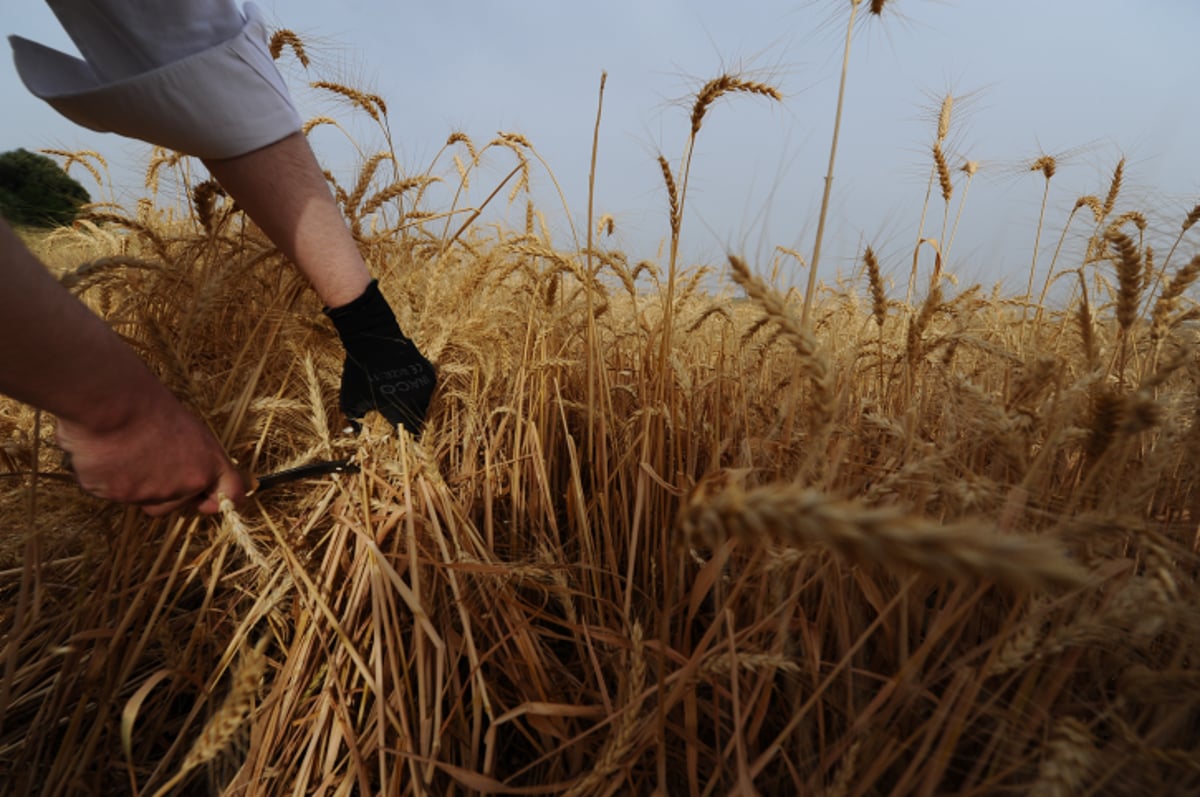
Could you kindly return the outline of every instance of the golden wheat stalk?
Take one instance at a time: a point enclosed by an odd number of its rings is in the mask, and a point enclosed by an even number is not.
[[[614,730],[599,753],[590,771],[565,793],[563,797],[579,797],[611,793],[612,777],[627,761],[636,743],[643,713],[641,707],[646,677],[646,661],[641,624],[635,621],[630,634],[631,649],[627,678],[621,678],[621,688],[624,704]]]
[[[808,408],[812,422],[812,432],[817,433],[824,432],[833,419],[837,408],[837,401],[834,376],[823,353],[817,347],[815,339],[802,324],[794,320],[778,293],[770,288],[751,272],[743,260],[735,256],[729,256],[734,281],[745,290],[748,296],[762,306],[768,318],[777,325],[799,355],[801,371],[810,379],[813,389],[813,399]]]
[[[1111,180],[1109,189],[1100,211],[1098,222],[1107,217],[1113,210],[1122,186],[1125,163],[1125,158],[1122,157],[1116,166]]]
[[[379,152],[368,158],[360,170],[354,187],[348,196],[345,212],[353,216],[357,217],[356,211],[364,198],[379,166],[385,160],[395,161],[394,156],[389,152]]]
[[[433,183],[442,181],[437,177],[423,175],[396,181],[380,190],[363,203],[359,212],[359,217],[364,217],[378,210],[384,203],[396,198],[411,190],[425,187]]]
[[[665,156],[659,154],[657,158],[668,194],[669,210],[670,215],[669,222],[672,235],[678,236],[681,224],[680,213],[680,199],[676,181],[671,167]]]
[[[219,198],[227,194],[217,181],[210,179],[197,184],[192,191],[192,196],[197,218],[206,232],[210,235],[215,233],[214,221],[216,217],[216,203]]]
[[[1183,233],[1185,233],[1200,220],[1200,204],[1196,204],[1185,217],[1181,225]]]
[[[1193,702],[1200,698],[1200,674],[1193,670],[1173,667],[1165,670],[1154,670],[1144,664],[1136,664],[1124,672],[1118,680],[1119,694],[1141,703],[1166,705],[1175,704],[1182,700]]]
[[[714,547],[730,537],[755,545],[769,542],[787,546],[824,545],[852,561],[888,567],[905,567],[947,578],[985,578],[1013,588],[1037,590],[1052,587],[1077,587],[1085,582],[1088,574],[1055,543],[1045,538],[1003,534],[984,521],[944,524],[915,517],[894,509],[873,509],[789,485],[772,485],[746,490],[736,486],[686,507],[678,524],[688,539]]]
[[[290,48],[294,55],[304,68],[309,67],[310,61],[302,41],[296,33],[289,29],[279,29],[270,37],[268,49],[274,61],[279,59],[285,46]]]
[[[1029,171],[1036,171],[1041,172],[1047,181],[1051,180],[1055,175],[1057,170],[1057,159],[1051,155],[1043,155],[1030,163]]]
[[[385,101],[378,95],[360,91],[357,89],[334,82],[324,80],[311,82],[311,87],[328,91],[340,96],[365,112],[376,122],[382,124],[387,112]]]
[[[1163,337],[1169,326],[1169,317],[1175,310],[1181,297],[1186,291],[1200,276],[1200,255],[1196,255],[1189,263],[1178,270],[1158,298],[1153,308],[1150,335],[1151,341],[1158,341]]]
[[[159,173],[162,168],[172,168],[178,165],[184,156],[180,153],[155,146],[145,172],[144,183],[147,189],[154,195],[158,194],[159,186]]]
[[[880,269],[877,257],[872,248],[868,245],[864,251],[863,260],[867,270],[872,301],[872,315],[878,326],[882,328],[886,319],[887,309],[887,301]]]
[[[456,143],[462,143],[467,150],[473,164],[479,162],[479,154],[476,149],[472,140],[465,132],[459,131],[454,131],[447,139],[445,146],[449,147]]]
[[[72,151],[49,148],[44,148],[39,151],[49,155],[54,155],[65,159],[62,167],[63,171],[69,174],[70,168],[73,164],[77,163],[90,173],[98,186],[103,187],[104,181],[99,169],[91,163],[94,158],[104,169],[108,169],[106,160],[98,153],[92,150],[84,150]]]
[[[782,101],[782,95],[779,90],[769,84],[741,79],[731,74],[724,74],[716,78],[708,81],[697,94],[693,104],[691,116],[691,133],[694,137],[701,128],[703,120],[708,110],[714,102],[725,94],[742,92],[763,96],[776,101]]]
[[[1097,224],[1101,222],[1105,214],[1103,204],[1099,198],[1093,195],[1086,195],[1078,198],[1074,206],[1073,211],[1074,212],[1085,206],[1092,211],[1094,219]]]
[[[946,140],[949,132],[954,99],[951,93],[947,93],[944,97],[940,106],[938,118],[936,137],[936,142],[940,144]]]
[[[1097,753],[1091,732],[1084,723],[1073,717],[1064,717],[1056,722],[1039,768],[1038,775],[1029,792],[1030,797],[1065,797],[1082,793],[1085,789],[1089,772],[1096,762]]]
[[[933,146],[933,155],[940,188],[943,199],[948,204],[952,198],[953,188],[950,171],[944,154],[941,147],[940,142],[935,142]]]
[[[1118,323],[1122,333],[1127,333],[1136,318],[1142,282],[1142,260],[1141,255],[1132,239],[1118,229],[1112,228],[1106,234],[1106,240],[1117,249],[1117,269],[1119,288],[1116,312]]]
[[[268,660],[264,652],[268,638],[264,635],[252,649],[245,651],[233,674],[230,690],[218,710],[214,713],[190,748],[178,772],[156,792],[155,797],[162,797],[182,782],[187,775],[198,767],[216,758],[232,741],[250,713],[267,667]]]
[[[935,315],[942,306],[943,295],[940,282],[934,282],[917,315],[910,320],[906,334],[906,355],[910,368],[915,367],[925,355],[927,351],[923,343],[924,334]]]
[[[63,287],[79,295],[113,272],[126,268],[153,271],[163,269],[163,264],[127,255],[115,255],[90,261],[63,275],[59,280]]]

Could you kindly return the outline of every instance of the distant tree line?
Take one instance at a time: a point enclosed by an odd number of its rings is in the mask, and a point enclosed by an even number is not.
[[[76,216],[81,206],[90,201],[90,195],[84,187],[60,168],[55,161],[43,155],[22,149],[0,153],[0,215],[16,226],[51,228],[70,224]]]

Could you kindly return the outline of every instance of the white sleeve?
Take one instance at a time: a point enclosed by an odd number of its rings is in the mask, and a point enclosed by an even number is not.
[[[10,37],[18,74],[28,89],[71,120],[94,130],[117,133],[204,158],[226,158],[244,154],[275,142],[300,129],[301,121],[267,47],[267,28],[257,7],[248,2],[240,14],[230,0],[154,3],[125,0],[59,0],[50,4],[84,56],[83,60],[20,37]]]

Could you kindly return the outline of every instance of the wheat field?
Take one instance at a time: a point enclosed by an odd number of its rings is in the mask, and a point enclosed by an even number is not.
[[[528,192],[540,162],[533,143],[516,133],[478,144],[457,131],[427,169],[401,171],[391,150],[366,158],[353,182],[330,184],[401,325],[438,366],[441,386],[421,441],[369,422],[359,438],[343,434],[336,404],[341,350],[316,298],[271,244],[192,162],[162,151],[148,164],[146,196],[134,210],[102,205],[36,244],[61,281],[111,323],[253,474],[350,455],[362,470],[289,485],[212,519],[182,513],[159,519],[88,498],[60,474],[50,418],[0,400],[0,590],[4,595],[0,660],[0,792],[49,795],[653,795],[1166,795],[1200,790],[1200,617],[1196,579],[1200,373],[1191,285],[1200,274],[1190,211],[1164,236],[1120,200],[1124,163],[1069,216],[1080,250],[1062,246],[1019,296],[959,283],[943,267],[944,235],[918,235],[907,286],[890,284],[876,251],[865,247],[851,272],[788,288],[739,254],[704,266],[683,266],[678,255],[692,147],[713,102],[778,102],[774,87],[722,74],[696,91],[684,154],[660,157],[671,247],[660,261],[605,248],[612,217],[590,218],[585,245],[554,242]],[[931,140],[929,216],[952,220],[975,169],[950,170],[945,151],[954,98],[946,97]],[[480,207],[432,207],[424,193],[434,180],[461,185],[491,158],[514,167]],[[384,98],[321,80],[318,85],[388,129]],[[524,230],[477,223],[488,201],[526,207]],[[104,159],[95,153],[58,153],[102,180]],[[281,30],[273,52],[304,59],[304,42]],[[159,181],[182,187],[183,213],[172,210]],[[1054,159],[1029,163],[1051,187]],[[1070,287],[1066,302],[1048,301],[1050,283]]]

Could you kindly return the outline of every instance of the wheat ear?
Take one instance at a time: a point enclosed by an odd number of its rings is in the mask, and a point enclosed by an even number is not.
[[[1136,318],[1142,281],[1142,259],[1132,239],[1121,231],[1111,228],[1106,235],[1106,239],[1116,248],[1118,256],[1117,268],[1119,284],[1119,289],[1116,313],[1119,326],[1123,334],[1127,333]]]
[[[771,542],[788,546],[825,545],[853,562],[866,562],[887,567],[904,566],[939,576],[958,578],[986,578],[1014,588],[1040,589],[1052,586],[1077,586],[1083,583],[1087,574],[1050,540],[999,533],[984,522],[966,522],[949,525],[906,515],[896,510],[870,508],[788,485],[770,485],[749,490],[735,486],[692,504],[681,514],[680,527],[688,539],[713,546],[730,537],[753,543]]]
[[[268,638],[264,636],[254,647],[244,653],[233,675],[230,691],[215,714],[211,717],[185,757],[179,771],[155,793],[155,797],[162,797],[181,782],[191,771],[215,758],[227,747],[243,724],[252,707],[267,666],[267,658],[264,652]]]
[[[1056,723],[1044,757],[1039,768],[1038,776],[1029,793],[1033,797],[1065,797],[1083,793],[1088,772],[1094,764],[1097,753],[1090,730],[1084,723],[1072,717],[1065,717]]]
[[[310,60],[306,52],[303,42],[295,32],[289,29],[280,29],[271,36],[268,49],[273,60],[278,60],[285,46],[289,47],[302,66],[306,68],[310,65]]]

